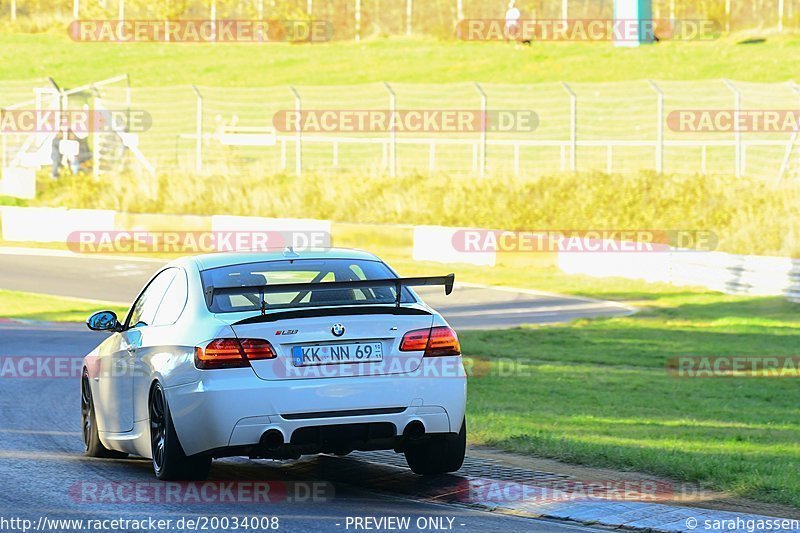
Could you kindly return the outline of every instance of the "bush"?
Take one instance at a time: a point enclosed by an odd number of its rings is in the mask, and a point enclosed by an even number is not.
[[[556,174],[534,179],[471,178],[442,175],[407,175],[393,179],[385,176],[307,175],[301,178],[287,175],[259,176],[220,176],[162,175],[153,183],[130,177],[98,182],[89,176],[67,177],[57,181],[44,178],[37,204],[114,209],[121,211],[194,214],[225,214],[280,217],[308,217],[347,222],[428,224],[522,230],[655,229],[705,230],[717,233],[720,249],[727,252],[800,257],[800,218],[797,213],[800,202],[800,188],[795,184],[774,185],[757,179],[737,179],[727,176],[657,175],[645,172],[632,176],[597,174]]]

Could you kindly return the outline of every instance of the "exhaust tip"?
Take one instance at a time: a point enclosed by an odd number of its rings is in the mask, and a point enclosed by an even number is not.
[[[280,447],[284,444],[284,439],[283,435],[279,430],[275,429],[270,429],[263,434],[260,440],[260,445],[264,448],[268,450],[274,450]]]
[[[403,437],[407,439],[416,439],[420,438],[425,435],[425,428],[421,421],[415,420],[408,424],[405,428],[403,432]]]

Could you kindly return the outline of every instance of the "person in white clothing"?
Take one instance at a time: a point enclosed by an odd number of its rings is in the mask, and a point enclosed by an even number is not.
[[[515,0],[511,0],[509,3],[508,9],[505,16],[505,34],[507,39],[512,40],[517,40],[519,36],[521,13],[515,4]]]

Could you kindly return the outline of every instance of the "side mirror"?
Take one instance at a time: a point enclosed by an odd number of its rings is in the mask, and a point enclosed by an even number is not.
[[[121,331],[121,326],[115,313],[111,311],[102,311],[92,315],[88,318],[86,323],[88,328],[93,331]]]

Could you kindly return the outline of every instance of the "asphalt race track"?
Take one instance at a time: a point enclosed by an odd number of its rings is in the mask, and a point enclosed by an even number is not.
[[[490,513],[440,495],[463,493],[469,479],[493,474],[491,466],[469,456],[460,474],[421,479],[404,467],[403,457],[389,452],[356,453],[344,458],[321,456],[288,463],[234,459],[215,461],[210,480],[221,486],[232,482],[246,491],[257,484],[271,488],[268,501],[239,498],[234,502],[224,499],[198,502],[185,493],[170,499],[154,496],[162,484],[154,479],[149,461],[140,459],[104,460],[85,458],[81,452],[79,380],[80,358],[102,340],[102,334],[92,333],[80,324],[54,324],[0,323],[0,361],[13,356],[43,363],[37,377],[15,377],[7,371],[0,373],[0,472],[5,490],[0,491],[0,530],[5,530],[1,519],[12,517],[29,520],[42,529],[42,519],[157,519],[168,520],[246,517],[278,517],[282,531],[357,531],[346,521],[362,517],[410,517],[411,521],[432,519],[426,530],[475,531],[593,531],[583,526]],[[77,256],[61,252],[3,249],[0,253],[0,288],[116,302],[131,302],[146,281],[164,263],[158,260]],[[558,322],[583,317],[629,314],[631,309],[605,302],[461,284],[450,298],[436,290],[424,291],[424,299],[440,310],[456,328],[485,328],[508,327],[524,323]],[[54,358],[74,369],[61,377],[47,377]],[[141,491],[143,495],[131,497],[132,490]],[[73,525],[59,530],[77,530]]]
[[[355,531],[346,527],[348,517],[409,517],[412,525],[419,519],[432,519],[444,528],[423,530],[476,531],[530,531],[563,532],[593,531],[588,527],[484,512],[464,505],[435,503],[432,496],[462,486],[466,479],[456,474],[430,479],[418,477],[384,459],[384,452],[352,455],[345,458],[321,456],[290,463],[233,459],[214,462],[210,480],[220,483],[236,482],[241,486],[269,482],[271,496],[277,487],[286,487],[266,502],[244,496],[233,503],[220,498],[197,503],[185,491],[175,498],[157,497],[155,489],[163,484],[154,479],[149,461],[138,459],[114,460],[89,459],[81,455],[79,377],[10,377],[5,373],[0,381],[0,476],[4,485],[0,495],[0,518],[30,519],[35,527],[40,520],[65,519],[84,520],[139,519],[170,520],[278,516],[281,531]],[[60,325],[0,324],[0,360],[10,356],[37,358],[81,356],[102,340],[102,336],[72,324]],[[309,487],[315,487],[316,498],[308,499]],[[390,452],[391,458],[403,459]]]
[[[147,281],[164,262],[155,259],[105,257],[73,254],[66,252],[9,248],[0,249],[0,289],[17,290],[130,304]],[[630,308],[614,303],[580,298],[457,283],[454,293],[446,297],[440,288],[424,288],[418,291],[425,301],[440,311],[455,329],[487,329],[513,327],[521,324],[562,322],[582,318],[626,315],[632,312]],[[442,264],[442,271],[447,271],[447,266]]]

